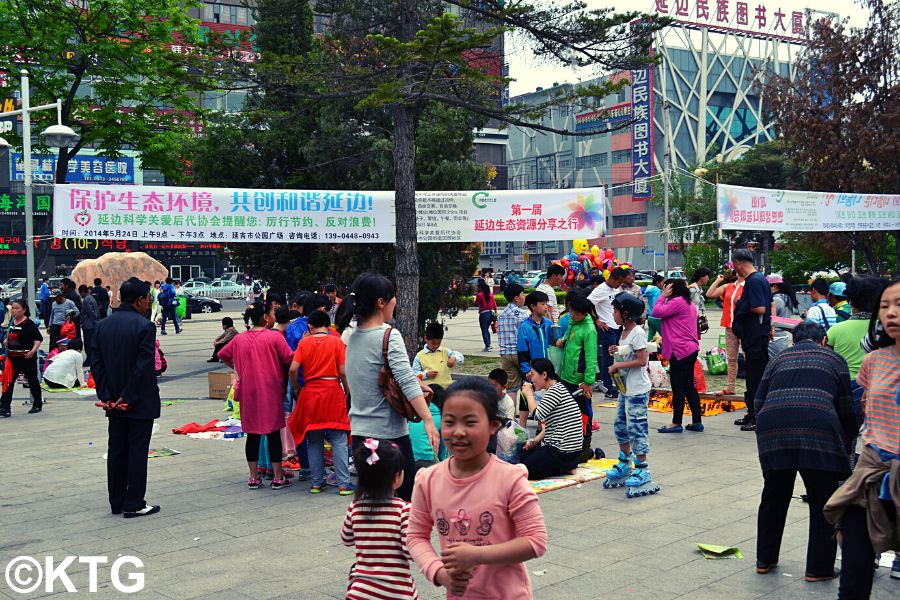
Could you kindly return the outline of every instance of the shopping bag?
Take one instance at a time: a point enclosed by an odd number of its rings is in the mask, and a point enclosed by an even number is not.
[[[660,388],[665,387],[668,379],[665,369],[662,365],[661,361],[650,361],[648,365],[649,376],[653,387]]]
[[[707,371],[712,375],[723,375],[727,373],[727,365],[726,360],[722,353],[712,350],[706,353]]]

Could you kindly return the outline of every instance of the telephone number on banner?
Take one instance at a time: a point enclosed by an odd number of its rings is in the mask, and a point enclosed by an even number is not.
[[[325,233],[324,236],[326,240],[375,240],[379,239],[379,233],[375,232],[368,232],[364,233]]]

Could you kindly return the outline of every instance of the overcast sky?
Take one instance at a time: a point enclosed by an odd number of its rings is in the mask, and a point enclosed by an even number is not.
[[[513,40],[507,42],[506,59],[510,67],[510,76],[516,80],[510,85],[510,95],[513,96],[532,91],[537,87],[550,87],[553,83],[578,82],[578,77],[589,79],[600,74],[588,68],[579,71],[537,61],[527,48]],[[770,12],[780,7],[785,11],[809,8],[818,10],[835,12],[850,19],[850,24],[860,26],[865,23],[867,12],[850,0],[817,0],[813,1],[795,0],[746,0],[751,7],[759,3],[766,5]],[[654,5],[653,0],[640,0],[629,2],[618,0],[586,0],[590,8],[601,8],[611,6],[620,10],[637,7],[649,12]],[[696,4],[696,0],[688,0],[692,11]],[[708,5],[715,7],[715,0],[710,0]],[[674,0],[668,0],[669,7],[674,6]],[[735,0],[730,0],[730,4],[734,5]]]

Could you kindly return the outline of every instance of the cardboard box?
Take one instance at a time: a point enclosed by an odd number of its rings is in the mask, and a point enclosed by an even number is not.
[[[208,373],[208,397],[214,399],[227,399],[232,383],[234,373],[230,371],[213,371]]]

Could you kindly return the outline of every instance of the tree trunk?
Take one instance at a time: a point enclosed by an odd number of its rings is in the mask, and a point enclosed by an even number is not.
[[[869,275],[880,275],[876,262],[875,257],[868,239],[863,236],[858,236],[858,245],[863,252],[865,257]]]
[[[900,274],[900,230],[896,230],[892,232],[895,245],[895,270],[894,275]]]
[[[412,357],[417,351],[417,327],[419,296],[419,269],[417,251],[417,239],[414,166],[415,162],[414,139],[414,108],[400,104],[394,111],[394,168],[395,190],[396,240],[396,259],[395,271],[398,302],[396,312],[397,326],[403,335],[408,353]]]
[[[397,308],[395,312],[396,323],[404,338],[408,355],[412,358],[418,350],[417,328],[419,301],[419,268],[417,250],[417,222],[415,200],[415,105],[400,102],[394,109],[394,173],[396,232],[395,255],[395,274],[397,289]],[[400,0],[399,5],[399,38],[405,42],[413,40],[417,30],[417,12],[415,0]],[[400,80],[406,76],[405,69],[401,69]]]

